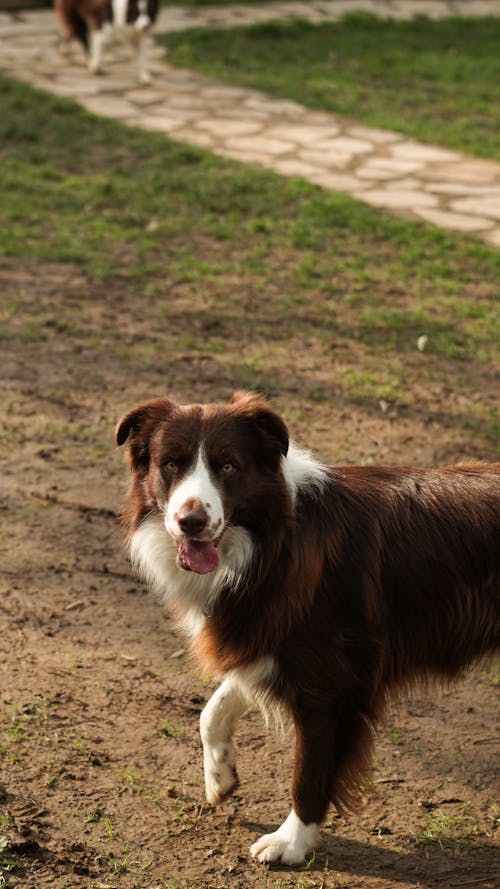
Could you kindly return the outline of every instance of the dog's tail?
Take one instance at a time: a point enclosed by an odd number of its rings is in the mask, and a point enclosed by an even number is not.
[[[88,26],[86,21],[80,15],[75,8],[71,8],[72,4],[64,0],[55,0],[55,7],[61,26],[63,40],[67,42],[73,39],[77,39],[87,51],[89,42],[88,37]]]

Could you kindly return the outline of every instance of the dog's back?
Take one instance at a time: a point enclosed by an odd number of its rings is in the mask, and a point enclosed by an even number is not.
[[[400,674],[424,675],[437,674],[450,678],[500,646],[500,465],[470,464],[414,474],[408,493],[403,485],[399,496],[401,500],[395,522],[391,523],[385,540],[382,579],[389,618],[386,633],[393,643],[388,647],[397,652],[398,665],[393,654],[392,669],[397,680]]]
[[[365,615],[371,615],[372,629],[385,652],[384,681],[389,683],[406,682],[408,678],[437,673],[450,677],[500,644],[500,464],[477,463],[433,470],[374,467],[347,467],[334,473],[329,493],[321,506],[327,513],[326,526],[336,551],[329,557],[326,573],[332,572],[332,588],[342,588],[342,598],[349,599],[349,586],[359,580]],[[332,543],[324,539],[323,546],[327,552]]]

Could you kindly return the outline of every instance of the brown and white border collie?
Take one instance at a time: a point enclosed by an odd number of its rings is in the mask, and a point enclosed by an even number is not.
[[[100,71],[104,45],[111,39],[121,38],[127,40],[135,46],[137,51],[138,79],[143,83],[151,82],[145,59],[146,35],[155,22],[158,11],[159,0],[55,0],[55,8],[60,22],[64,49],[72,39],[78,39],[88,54],[88,68],[91,73],[96,74]]]
[[[499,646],[500,508],[500,464],[471,463],[437,469],[325,466],[289,442],[286,424],[258,395],[236,392],[229,404],[179,405],[165,398],[143,404],[121,418],[116,431],[118,446],[127,441],[133,479],[124,515],[133,563],[152,584],[185,629],[204,668],[224,680],[201,714],[206,796],[215,805],[238,785],[233,737],[238,718],[253,704],[282,712],[294,721],[296,740],[291,812],[278,830],[255,841],[250,853],[261,861],[297,864],[316,846],[330,801],[343,811],[353,805],[370,765],[374,728],[382,716],[388,696],[434,675],[449,679]]]

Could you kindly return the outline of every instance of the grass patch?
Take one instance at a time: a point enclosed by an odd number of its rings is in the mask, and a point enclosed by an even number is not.
[[[461,812],[448,814],[439,810],[427,814],[425,824],[422,830],[417,834],[416,838],[418,845],[437,845],[442,849],[455,849],[462,850],[470,844],[470,840],[478,833],[478,827],[463,808]]]
[[[164,720],[161,726],[161,736],[167,738],[167,737],[172,738],[179,739],[182,735],[182,730],[180,726],[172,722]]]
[[[374,126],[388,128],[428,142],[434,142],[489,158],[500,159],[500,20],[493,18],[458,18],[435,21],[422,17],[409,21],[393,21],[359,13],[346,16],[340,22],[315,25],[302,21],[270,23],[224,31],[200,30],[164,35],[160,38],[170,49],[169,61],[192,68],[231,82],[257,88],[278,97],[296,100],[307,106],[358,119]]]
[[[85,376],[98,390],[113,371],[122,385],[123,373],[140,375],[163,366],[181,390],[198,366],[228,387],[250,386],[291,400],[300,392],[300,403],[331,406],[333,392],[337,403],[377,404],[380,399],[397,402],[408,411],[435,411],[434,397],[445,388],[463,393],[465,406],[447,417],[481,450],[494,446],[497,419],[495,403],[489,397],[499,341],[497,303],[500,253],[472,238],[457,236],[379,212],[343,195],[214,157],[203,151],[92,116],[70,102],[51,97],[4,78],[0,80],[1,117],[0,122],[0,268],[13,262],[67,264],[81,271],[81,281],[70,278],[61,297],[49,274],[41,279],[36,299],[24,299],[22,287],[5,299],[0,316],[0,337],[11,351],[19,343],[18,362],[36,362],[39,353],[72,357],[63,363],[78,375],[78,356],[93,355],[85,364]],[[36,420],[45,448],[73,442],[92,447],[92,433],[85,424],[42,411]],[[23,436],[24,418],[15,414],[4,436],[6,447]],[[108,418],[104,420],[89,461],[106,454]],[[415,344],[421,335],[429,338],[423,355]],[[482,392],[481,398],[467,403],[469,392]],[[321,372],[311,370],[310,355]]]
[[[401,729],[396,726],[391,726],[390,731],[390,735],[392,743],[396,746],[402,745],[403,737],[403,733]]]

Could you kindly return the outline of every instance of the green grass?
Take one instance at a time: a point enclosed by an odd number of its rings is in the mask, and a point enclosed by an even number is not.
[[[179,739],[182,735],[182,729],[177,724],[163,719],[161,727],[161,733],[162,737]]]
[[[403,733],[401,729],[396,726],[391,726],[390,731],[390,735],[392,743],[396,746],[400,745],[403,740]]]
[[[499,252],[472,238],[457,236],[376,211],[348,197],[214,157],[208,153],[89,115],[72,103],[42,94],[7,79],[0,79],[0,263],[68,263],[82,272],[90,298],[72,294],[71,283],[64,299],[44,295],[42,275],[38,300],[27,303],[20,293],[4,299],[0,319],[0,336],[10,348],[18,341],[20,350],[47,349],[46,343],[70,343],[94,357],[89,371],[102,386],[106,358],[138,376],[172,356],[178,386],[191,375],[193,359],[207,361],[218,379],[230,379],[229,385],[258,387],[272,395],[294,398],[297,391],[310,404],[330,405],[334,385],[337,399],[374,404],[380,399],[393,400],[409,410],[424,411],[444,385],[466,395],[491,385],[491,369],[497,361]],[[495,406],[483,396],[449,419],[484,453],[484,443],[493,448],[498,423]],[[38,420],[45,445],[85,437],[85,429],[43,416]],[[330,378],[300,365],[310,351],[319,366],[335,368]],[[416,338],[423,334],[429,336],[424,358],[416,349]],[[6,443],[17,431],[5,429]]]
[[[427,814],[423,828],[416,836],[417,844],[427,846],[436,845],[443,849],[466,849],[471,840],[478,832],[477,826],[467,814],[467,806],[462,806],[460,811],[452,813],[445,813],[439,810]]]
[[[169,60],[175,64],[190,67],[234,83],[258,88],[275,96],[296,100],[307,106],[354,118],[372,125],[396,130],[425,141],[434,142],[490,158],[500,159],[500,18],[429,20],[423,17],[407,22],[385,20],[366,14],[352,14],[335,23],[315,25],[300,21],[266,24],[225,31],[199,30],[165,35],[160,38],[170,49]]]

